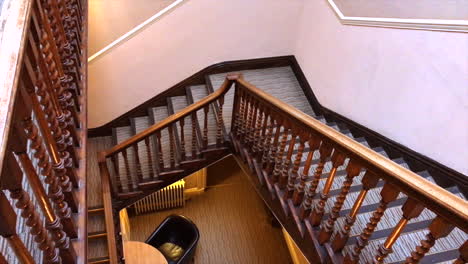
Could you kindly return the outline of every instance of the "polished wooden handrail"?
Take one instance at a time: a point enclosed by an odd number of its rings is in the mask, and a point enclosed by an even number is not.
[[[290,118],[302,123],[305,127],[310,128],[358,156],[366,161],[375,168],[376,171],[380,171],[397,181],[401,188],[406,190],[408,194],[416,192],[420,197],[415,197],[433,211],[448,218],[467,233],[468,231],[468,202],[433,183],[432,183],[411,171],[399,165],[385,157],[337,131],[295,108],[270,95],[241,78],[239,78],[235,81],[260,100],[275,107],[277,111],[285,113]]]
[[[335,130],[293,107],[270,95],[246,81],[238,74],[230,74],[219,89],[202,100],[187,107],[181,111],[154,125],[105,152],[103,158],[112,156],[114,154],[122,151],[152,135],[156,132],[171,125],[183,118],[217,100],[231,88],[233,83],[237,83],[240,89],[264,103],[271,106],[274,111],[285,115],[289,119],[289,123],[293,122],[300,125],[303,129],[311,130],[320,135],[335,143],[347,151],[366,162],[366,167],[375,173],[399,186],[403,192],[414,198],[439,215],[449,219],[457,226],[465,231],[468,231],[468,202],[460,198],[435,184],[430,182],[411,171],[395,163],[382,155]]]
[[[237,74],[228,75],[226,79],[220,88],[213,93],[204,98],[196,103],[192,104],[180,111],[168,117],[164,120],[158,123],[153,125],[145,130],[132,137],[131,137],[115,146],[105,152],[105,157],[108,157],[125,149],[134,144],[139,142],[152,135],[157,131],[163,129],[185,117],[189,116],[190,114],[199,110],[217,100],[223,95],[228,92],[232,85],[234,81],[238,79],[241,76]]]

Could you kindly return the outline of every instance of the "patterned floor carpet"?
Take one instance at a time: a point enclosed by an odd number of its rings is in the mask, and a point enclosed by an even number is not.
[[[245,263],[286,264],[292,262],[280,228],[272,227],[267,213],[263,203],[247,179],[233,159],[228,158],[209,168],[208,173],[208,187],[204,194],[197,196],[186,203],[184,208],[175,209],[144,215],[130,217],[131,233],[131,240],[144,241],[166,216],[173,214],[182,214],[192,219],[199,228],[201,236],[195,258],[195,263],[213,264],[230,263]]]

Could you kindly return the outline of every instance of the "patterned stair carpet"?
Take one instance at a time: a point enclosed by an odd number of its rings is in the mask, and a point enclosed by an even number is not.
[[[200,239],[195,257],[195,263],[217,264],[222,263],[248,263],[283,264],[292,263],[280,228],[271,227],[269,217],[261,199],[257,194],[245,175],[237,165],[233,158],[230,157],[208,168],[208,183],[209,187],[206,192],[189,200],[184,208],[173,209],[139,216],[130,217],[131,235],[131,240],[144,241],[163,220],[170,214],[182,214],[193,220],[200,230]]]

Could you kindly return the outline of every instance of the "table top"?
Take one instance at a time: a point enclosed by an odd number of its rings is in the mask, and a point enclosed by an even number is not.
[[[130,264],[168,264],[168,263],[163,255],[159,250],[152,246],[148,244],[142,242],[136,241],[124,241],[124,251],[125,263]]]

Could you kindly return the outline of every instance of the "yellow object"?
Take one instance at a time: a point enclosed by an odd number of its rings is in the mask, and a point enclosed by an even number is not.
[[[170,242],[167,242],[165,243],[159,247],[159,250],[168,258],[173,261],[176,261],[180,259],[184,252],[184,250],[179,246],[175,244]]]

